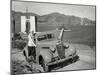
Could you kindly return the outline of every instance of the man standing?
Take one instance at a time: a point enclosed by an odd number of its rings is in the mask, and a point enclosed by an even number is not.
[[[30,57],[34,57],[34,61],[36,58],[36,51],[35,47],[36,49],[35,39],[35,35],[34,31],[33,31],[29,33],[28,38],[28,56]]]

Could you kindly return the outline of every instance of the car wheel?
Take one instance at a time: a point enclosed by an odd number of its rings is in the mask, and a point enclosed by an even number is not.
[[[42,57],[41,64],[42,68],[43,67],[44,72],[48,72],[49,70],[49,66],[47,66],[43,58]]]

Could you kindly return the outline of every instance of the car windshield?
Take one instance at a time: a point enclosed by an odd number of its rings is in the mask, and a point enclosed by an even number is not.
[[[48,34],[44,35],[38,36],[37,40],[40,41],[48,40],[52,40],[54,37],[54,35],[52,34]]]

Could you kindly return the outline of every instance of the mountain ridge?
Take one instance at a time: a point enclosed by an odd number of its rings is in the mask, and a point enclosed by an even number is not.
[[[73,26],[78,25],[95,25],[96,21],[93,21],[87,18],[82,18],[77,16],[71,15],[66,15],[58,12],[54,12],[49,14],[43,15],[41,16],[35,13],[27,12],[29,13],[21,12],[17,11],[16,13],[16,11],[12,11],[12,15],[15,16],[13,15],[18,16],[27,15],[36,16],[37,16],[37,24],[41,24],[52,25],[57,25],[61,24],[68,25],[75,25]]]

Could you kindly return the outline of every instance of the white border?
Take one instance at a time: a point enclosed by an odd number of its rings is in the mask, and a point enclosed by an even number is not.
[[[0,0],[0,27],[1,25],[0,30],[0,74],[3,75],[7,75],[7,74],[9,75],[10,73],[10,0]],[[97,27],[97,34],[96,39],[97,37],[96,41],[97,39],[97,52],[96,50],[97,54],[97,69],[95,70],[91,70],[85,71],[87,70],[83,71],[75,71],[61,72],[45,73],[41,73],[41,75],[48,75],[46,74],[51,75],[51,74],[54,75],[67,75],[65,74],[70,75],[76,75],[74,74],[81,75],[86,75],[84,74],[88,75],[86,74],[95,75],[99,75],[100,73],[100,48],[99,44],[100,40],[100,35],[99,37],[100,33],[99,34],[100,30],[99,32],[100,28],[100,20],[99,22],[100,18],[100,0],[26,0],[29,1],[33,1],[48,2],[63,3],[79,4],[92,5],[96,5],[97,7],[97,19],[96,17],[97,24],[96,29]],[[36,75],[35,73],[34,75]]]

